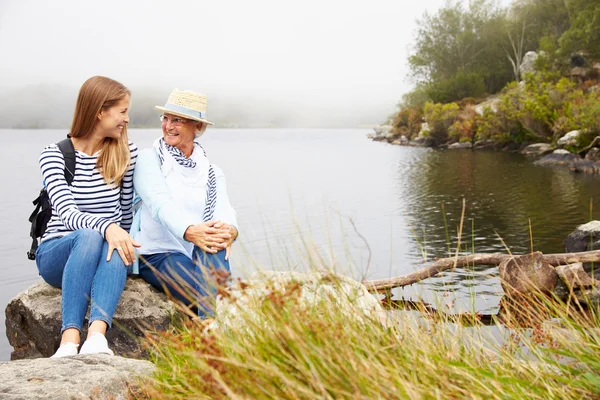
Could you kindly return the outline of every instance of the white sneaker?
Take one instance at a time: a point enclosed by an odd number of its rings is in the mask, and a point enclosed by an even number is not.
[[[75,343],[69,342],[65,342],[60,345],[56,352],[51,358],[60,358],[65,357],[74,356],[78,354],[78,349],[79,345]]]
[[[114,355],[113,351],[109,349],[107,341],[105,336],[98,332],[94,332],[84,343],[80,350],[79,354],[103,354]]]

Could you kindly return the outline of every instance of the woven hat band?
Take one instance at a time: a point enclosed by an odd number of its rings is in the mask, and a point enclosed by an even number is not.
[[[164,109],[193,117],[198,118],[204,119],[206,115],[206,113],[201,111],[194,110],[189,108],[180,106],[173,104],[168,103],[164,105]]]

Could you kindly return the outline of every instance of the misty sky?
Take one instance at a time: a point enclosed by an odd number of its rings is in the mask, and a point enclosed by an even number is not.
[[[412,84],[407,79],[407,57],[416,26],[415,21],[425,10],[434,11],[443,5],[443,0],[397,0],[345,1],[314,0],[290,1],[196,0],[144,1],[0,0],[0,88],[13,88],[37,83],[67,85],[77,91],[83,81],[93,75],[105,75],[120,81],[131,88],[158,87],[165,90],[165,100],[171,88],[190,89],[206,93],[209,97],[208,113],[210,117],[210,99],[216,97],[243,104],[249,102],[283,105],[292,112],[316,115],[322,112],[344,115],[366,115],[368,122],[380,122],[393,112],[396,104]]]

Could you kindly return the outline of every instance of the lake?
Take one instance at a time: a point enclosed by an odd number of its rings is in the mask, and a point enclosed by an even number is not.
[[[566,168],[534,166],[531,159],[518,154],[462,150],[440,150],[395,146],[366,139],[367,130],[243,129],[210,129],[201,139],[212,163],[219,165],[226,175],[230,199],[238,214],[240,237],[231,256],[234,276],[246,276],[256,269],[303,270],[312,267],[329,267],[358,279],[377,279],[405,274],[420,268],[434,257],[444,257],[456,251],[458,228],[465,203],[460,253],[500,252],[525,253],[533,249],[547,253],[564,252],[563,239],[579,225],[600,217],[600,177],[573,174]],[[35,264],[25,257],[30,245],[28,217],[41,184],[38,157],[44,146],[64,138],[65,130],[0,130],[4,143],[0,150],[2,195],[0,199],[1,238],[0,247],[4,260],[0,265],[0,303],[4,306],[18,293],[40,279]],[[502,294],[496,268],[481,266],[471,270],[447,272],[406,289],[394,289],[394,298],[419,299],[435,303],[444,302],[448,309],[456,311],[475,310],[485,313],[495,313]],[[151,147],[160,130],[130,130],[130,138],[141,148]],[[0,360],[9,360],[11,349],[5,336],[4,313],[0,326]]]

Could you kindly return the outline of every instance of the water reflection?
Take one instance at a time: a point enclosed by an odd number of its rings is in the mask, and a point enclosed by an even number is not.
[[[455,254],[458,241],[458,234],[464,199],[466,205],[459,254],[498,252],[520,254],[529,252],[532,248],[547,253],[564,252],[563,239],[578,225],[600,217],[600,208],[597,203],[600,196],[600,188],[595,181],[596,177],[575,175],[565,168],[556,168],[532,165],[532,160],[519,154],[456,150],[442,151],[419,149],[419,156],[397,166],[397,179],[407,190],[399,190],[398,203],[412,228],[414,252],[422,254],[430,260],[434,257],[447,257]],[[452,297],[449,293],[454,294],[454,304],[462,304],[463,309],[480,303],[479,296],[487,294],[498,299],[502,293],[498,280],[496,266],[477,266],[468,270],[460,269],[423,282],[418,288],[410,288],[396,291],[397,296],[428,296],[427,289]],[[477,292],[477,299],[467,294]]]

